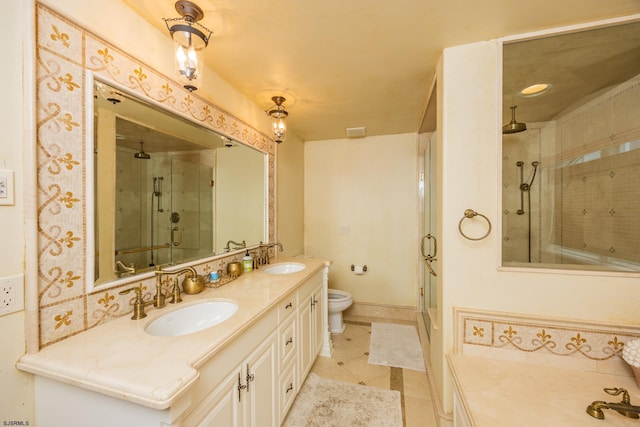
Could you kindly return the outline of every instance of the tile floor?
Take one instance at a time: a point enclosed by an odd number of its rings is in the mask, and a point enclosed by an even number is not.
[[[436,422],[433,407],[429,390],[427,377],[425,372],[369,364],[368,361],[371,327],[370,323],[345,321],[346,329],[343,334],[331,334],[334,347],[332,358],[318,357],[312,369],[315,374],[330,379],[400,391],[403,410],[403,427],[436,427]]]

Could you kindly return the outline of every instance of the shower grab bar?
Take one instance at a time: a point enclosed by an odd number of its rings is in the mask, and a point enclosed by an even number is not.
[[[160,249],[169,248],[171,244],[167,243],[165,244],[147,247],[134,248],[117,250],[115,251],[115,255],[119,255],[136,253],[150,251]]]
[[[461,219],[458,225],[458,230],[462,236],[469,240],[476,241],[481,240],[487,237],[491,233],[492,227],[490,220],[486,216],[475,211],[471,209],[467,209],[464,211],[464,215]],[[476,237],[470,237],[465,234],[462,229],[462,224],[465,219],[471,219],[477,216],[479,216],[485,219],[488,225],[488,230],[483,236],[475,238]]]
[[[437,254],[437,241],[436,237],[430,234],[426,234],[422,239],[421,244],[421,253],[427,267],[429,271],[432,275],[437,277],[437,274],[432,267],[431,264],[432,261],[437,261],[435,257]],[[434,251],[433,255],[429,254],[425,254],[425,241],[425,240],[434,239]]]

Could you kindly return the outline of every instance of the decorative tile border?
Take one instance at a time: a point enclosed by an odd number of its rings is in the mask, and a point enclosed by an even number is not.
[[[87,295],[87,275],[85,260],[88,238],[84,221],[89,210],[86,189],[93,178],[87,176],[88,153],[86,136],[87,112],[84,101],[93,94],[93,88],[87,76],[91,75],[121,87],[170,111],[217,132],[256,148],[268,155],[268,234],[271,241],[275,240],[275,143],[269,137],[196,95],[78,25],[57,14],[41,4],[36,5],[36,22],[37,170],[39,345],[43,347],[62,340],[90,328],[131,312],[130,295],[122,296],[117,293],[123,288],[142,284],[145,289],[145,299],[150,299],[155,287],[155,278],[130,280],[107,290],[101,289]],[[224,269],[228,262],[240,260],[241,255],[228,255],[194,265],[200,274],[213,268]],[[164,282],[167,291],[170,284]]]
[[[640,327],[593,323],[551,318],[542,318],[523,315],[462,309],[456,308],[454,312],[455,326],[455,351],[461,353],[478,353],[479,347],[484,354],[492,354],[491,350],[502,351],[503,356],[505,350],[517,353],[564,357],[581,357],[595,362],[619,360],[625,342],[640,338]]]

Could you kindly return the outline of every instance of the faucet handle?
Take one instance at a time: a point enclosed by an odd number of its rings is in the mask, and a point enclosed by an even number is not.
[[[171,304],[179,303],[183,301],[181,297],[180,290],[177,277],[174,280],[174,284],[172,294],[172,298],[170,301]]]
[[[622,394],[623,395],[622,399],[622,403],[630,404],[630,398],[629,394],[627,390],[623,388],[611,387],[613,388],[605,388],[603,389],[606,393],[610,395],[615,396]]]
[[[133,315],[132,315],[131,319],[138,320],[146,317],[147,316],[144,310],[145,304],[143,300],[142,293],[142,283],[139,286],[126,289],[119,292],[120,295],[124,295],[134,291],[136,296],[133,306],[134,305]]]
[[[136,294],[136,299],[142,299],[142,284],[141,284],[138,286],[133,287],[120,291],[119,293],[120,295],[124,295],[129,293],[133,290]]]

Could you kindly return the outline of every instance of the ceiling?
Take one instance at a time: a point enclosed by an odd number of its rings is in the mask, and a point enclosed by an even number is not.
[[[364,126],[368,136],[412,132],[418,132],[424,115],[437,62],[444,48],[479,41],[562,26],[640,13],[640,0],[620,0],[604,2],[600,0],[540,0],[533,2],[506,0],[486,0],[480,3],[468,0],[348,0],[301,1],[295,0],[194,0],[206,13],[201,23],[215,32],[204,54],[206,65],[264,110],[270,107],[269,98],[277,94],[286,97],[289,129],[305,141],[346,137],[346,128]],[[159,29],[167,31],[162,18],[178,17],[173,0],[121,0]]]
[[[548,121],[564,111],[575,107],[590,100],[607,89],[640,75],[640,22],[631,23],[535,39],[503,45],[503,123],[508,123],[511,118],[510,105],[517,105],[517,121],[526,123]],[[521,90],[535,83],[547,83],[552,85],[547,91],[539,95],[526,97],[520,94]]]

